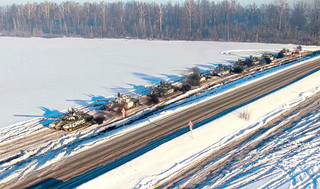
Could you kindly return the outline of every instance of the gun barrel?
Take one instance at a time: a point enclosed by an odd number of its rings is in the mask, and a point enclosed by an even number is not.
[[[61,118],[59,118],[40,118],[43,120],[57,120]]]

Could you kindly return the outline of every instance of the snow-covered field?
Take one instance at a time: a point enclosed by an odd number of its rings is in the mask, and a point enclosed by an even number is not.
[[[219,63],[228,63],[241,57],[280,49],[284,47],[293,49],[296,45],[207,42],[165,41],[126,40],[104,39],[46,39],[32,38],[28,39],[18,38],[0,38],[0,52],[6,61],[1,63],[0,72],[1,96],[0,142],[5,143],[39,130],[44,129],[42,125],[33,120],[3,128],[9,123],[14,122],[18,119],[12,114],[39,115],[46,115],[56,111],[52,109],[64,109],[77,104],[84,105],[101,96],[108,96],[119,90],[139,89],[143,85],[157,82],[163,78],[176,79],[178,74],[185,72],[189,68],[197,64],[200,68],[211,67]],[[17,157],[0,165],[0,184],[17,179],[32,171],[49,166],[66,158],[96,145],[112,137],[123,134],[143,125],[149,119],[155,119],[191,106],[198,101],[207,99],[211,96],[263,77],[290,66],[290,64],[261,72],[255,75],[222,86],[184,100],[163,109],[152,116],[131,125],[106,133],[98,133],[102,128],[93,129],[87,128],[71,133],[67,133],[59,138],[38,144],[32,149],[23,151],[12,155]],[[140,170],[139,165],[134,170],[140,172],[146,171],[144,175],[123,171],[128,165],[126,164],[108,173],[114,182],[106,184],[103,178],[104,186],[111,186],[111,188],[128,187],[121,185],[112,185],[118,183],[123,183],[119,179],[130,179],[129,186],[135,186],[141,178],[147,177],[140,182],[141,186],[147,186],[146,181],[154,181],[171,172],[168,168],[173,166],[174,170],[185,163],[178,162],[190,162],[188,157],[196,157],[200,155],[191,156],[197,151],[201,151],[206,148],[210,149],[222,137],[232,136],[237,129],[251,129],[247,122],[237,120],[236,115],[231,113],[229,122],[222,122],[222,118],[217,120],[217,124],[224,125],[232,124],[230,120],[236,120],[235,127],[227,127],[223,130],[212,127],[209,143],[197,143],[206,139],[197,137],[202,133],[194,133],[194,139],[190,140],[190,136],[185,134],[181,144],[186,143],[194,147],[195,151],[191,152],[185,149],[181,149],[177,153],[184,152],[182,156],[176,159],[171,157],[171,161],[167,161],[166,157],[157,164],[156,169],[151,170]],[[282,103],[293,99],[298,100],[300,94],[304,91],[315,90],[315,86],[320,86],[319,82],[311,82],[311,84],[301,83],[292,91],[292,95],[274,102],[276,104],[254,116],[252,120],[261,121],[262,117],[269,112],[280,112],[288,107],[281,107]],[[312,75],[311,79],[319,78],[319,72]],[[148,176],[155,175],[163,171],[162,175],[149,178]],[[114,173],[125,177],[115,177],[113,171],[121,171]],[[306,47],[313,50],[318,47]],[[132,165],[138,159],[127,164]],[[12,157],[1,157],[5,160]],[[37,106],[44,106],[38,110]],[[252,109],[260,106],[256,105]],[[163,164],[165,160],[168,164]],[[150,166],[155,164],[150,162]]]
[[[249,104],[223,116],[193,131],[193,137],[188,133],[176,138],[117,168],[112,170],[81,186],[78,188],[90,188],[94,187],[105,188],[148,188],[162,180],[171,176],[182,168],[195,162],[214,150],[231,141],[242,136],[256,128],[262,126],[270,120],[296,105],[320,90],[320,70],[305,78]],[[226,177],[222,177],[219,183],[234,184],[229,188],[240,187],[245,178],[247,183],[257,174],[261,175],[264,179],[257,183],[251,181],[251,187],[255,188],[264,184],[272,184],[272,186],[280,186],[284,184],[287,186],[304,186],[308,183],[315,183],[319,182],[318,177],[319,159],[317,159],[319,150],[318,139],[319,112],[308,116],[295,125],[294,128],[289,130],[274,141],[270,141],[270,145],[261,147],[260,151],[253,151],[251,157],[257,156],[253,164],[244,167],[240,166],[235,169],[226,170]],[[275,143],[279,144],[282,150],[262,157],[258,154]],[[244,110],[248,111],[252,114],[249,122],[239,118],[239,112]],[[202,184],[209,188],[217,183],[211,179]],[[298,140],[289,145],[290,148],[286,148],[286,142],[292,138]],[[306,130],[308,135],[296,135],[302,130]],[[297,151],[291,151],[287,155],[288,149],[293,149],[298,146]],[[305,146],[300,146],[299,141],[306,141]],[[248,174],[244,175],[240,173],[248,168]],[[312,138],[314,143],[308,143],[308,138]],[[266,169],[275,171],[273,172],[264,172]],[[307,130],[311,125],[313,129]],[[254,170],[254,166],[259,167]],[[267,167],[262,163],[265,162]]]
[[[320,109],[312,114],[308,115],[292,125],[288,128],[274,136],[268,138],[260,145],[243,157],[231,162],[228,166],[221,170],[222,174],[214,177],[210,177],[204,181],[200,183],[199,187],[204,188],[275,188],[319,188],[320,178]],[[281,125],[282,123],[277,124]]]
[[[208,99],[215,95],[222,95],[225,91],[232,90],[242,85],[245,85],[258,79],[262,79],[295,65],[303,64],[310,57],[308,57],[303,60],[294,62],[257,73],[254,75],[243,78],[233,82],[228,83],[217,88],[210,89],[198,95],[196,95],[169,105],[159,111],[153,112],[153,115],[139,120],[131,124],[126,124],[126,127],[122,127],[106,133],[100,132],[105,128],[101,126],[94,128],[89,127],[69,133],[66,133],[59,137],[35,143],[29,147],[20,152],[20,151],[2,154],[0,161],[4,161],[0,166],[0,175],[2,178],[0,181],[0,185],[20,178],[31,172],[35,171],[41,168],[49,168],[53,163],[62,162],[67,158],[102,143],[114,137],[125,134],[138,127],[141,127],[149,123],[148,121],[152,121],[185,109],[195,104]],[[49,132],[48,137],[54,136],[56,132],[50,132],[35,120],[30,120],[21,125],[20,123],[13,126],[0,129],[0,143],[3,144],[10,143],[13,139],[18,140],[22,137],[28,137],[31,133],[35,133],[39,131],[44,131]],[[316,59],[320,57],[315,57],[311,59]]]
[[[267,50],[277,50],[285,47],[293,49],[296,45],[268,44],[212,42],[163,41],[133,40],[105,39],[85,39],[69,38],[53,39],[0,37],[0,54],[1,58],[0,69],[0,127],[5,127],[16,122],[30,119],[34,115],[47,115],[55,110],[61,110],[78,105],[85,105],[95,99],[113,95],[118,91],[134,88],[138,89],[147,84],[154,83],[166,78],[175,79],[178,74],[184,73],[187,69],[197,65],[201,67],[211,67],[218,63],[228,63],[244,56],[261,53]],[[13,115],[24,115],[22,118]]]

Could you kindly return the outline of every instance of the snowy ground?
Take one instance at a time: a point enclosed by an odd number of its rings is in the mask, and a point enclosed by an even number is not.
[[[101,89],[108,95],[108,91],[103,88],[97,87],[99,82],[102,82],[102,78],[109,75],[105,74],[104,68],[113,67],[118,71],[127,71],[126,77],[120,79],[123,86],[127,81],[145,84],[159,81],[162,73],[169,73],[168,77],[172,79],[177,78],[172,74],[178,74],[182,70],[186,70],[186,66],[192,67],[195,63],[183,58],[190,56],[183,54],[182,49],[189,53],[194,51],[200,54],[200,50],[207,52],[200,56],[195,53],[194,56],[202,63],[208,65],[198,65],[203,67],[215,65],[210,63],[209,59],[214,60],[214,63],[218,63],[228,60],[235,60],[240,56],[247,56],[251,54],[259,54],[265,50],[259,50],[262,48],[270,50],[284,47],[284,45],[254,44],[236,43],[198,42],[173,41],[173,42],[152,41],[134,40],[109,40],[61,39],[55,39],[51,40],[41,39],[0,38],[0,40],[25,40],[29,42],[35,40],[41,46],[48,46],[63,55],[62,47],[66,45],[76,58],[75,50],[80,57],[78,61],[83,65],[86,70],[92,67],[84,62],[90,58],[92,63],[96,61],[99,66],[97,77],[90,71],[86,71],[84,75],[77,73],[84,71],[81,69],[77,70],[76,64],[71,60],[65,61],[61,56],[60,59],[69,72],[67,75],[62,72],[52,71],[57,75],[61,74],[61,85],[55,85],[54,87],[61,88],[62,91],[71,89],[64,85],[65,80],[62,81],[62,76],[73,82],[72,91],[83,90],[93,91]],[[99,144],[112,137],[123,134],[131,130],[144,125],[148,119],[156,119],[174,112],[188,107],[215,94],[219,94],[224,91],[232,89],[240,85],[249,83],[258,78],[262,78],[291,65],[289,64],[265,71],[249,77],[224,85],[216,89],[211,89],[197,96],[180,101],[165,108],[157,112],[152,116],[131,125],[126,125],[126,129],[122,128],[106,133],[99,133],[103,128],[87,128],[74,132],[65,134],[59,138],[35,145],[30,149],[5,157],[1,156],[5,161],[0,164],[0,184],[20,178],[26,174],[35,170],[49,166],[53,163],[62,161],[67,158],[75,154]],[[19,138],[44,129],[42,125],[36,119],[20,123],[4,128],[0,128],[0,144],[9,143],[11,140]],[[128,58],[127,61],[131,60],[130,64],[136,63],[131,70],[125,69],[121,70],[121,61],[123,57],[120,48],[124,49],[128,48],[132,54],[138,53],[139,56]],[[31,97],[26,103],[38,103],[38,99],[33,97],[30,92],[35,92],[35,95],[42,95],[36,91],[38,88],[29,91],[30,95],[21,95],[28,94],[28,86],[23,91],[14,93],[22,96]],[[58,97],[66,98],[65,93],[59,93],[60,90],[53,90],[50,92],[57,92],[56,96],[47,102],[57,105],[64,100],[58,102]],[[103,54],[108,58],[105,52],[113,52],[114,57],[110,62],[116,62],[116,65],[103,64]],[[53,57],[44,68],[49,65],[53,66],[46,71],[55,70],[54,60],[57,58],[42,51],[40,57]],[[85,52],[80,45],[86,46],[86,52],[90,48],[96,47],[97,51],[85,59]],[[1,81],[7,81],[13,85],[19,83],[21,80],[10,77],[5,78],[0,75]],[[140,51],[147,47],[154,50],[149,52],[148,56],[151,62],[147,61],[139,61],[146,57]],[[23,74],[29,73],[24,71],[17,66],[20,79],[26,80],[30,77]],[[168,64],[168,68],[163,67],[161,56],[168,53],[166,64]],[[100,97],[97,95],[93,95],[86,101],[77,101],[80,105],[84,105],[92,99]],[[8,110],[16,105],[10,101],[1,100],[7,104]],[[175,49],[179,59],[185,60],[176,62],[174,54],[169,53]],[[89,77],[90,75],[97,79],[93,87]],[[152,63],[160,64],[158,71],[154,70]],[[43,108],[46,114],[59,112]],[[47,85],[42,84],[39,89],[40,90],[42,86],[47,95]],[[238,50],[241,49],[247,49],[255,46],[255,50]],[[155,51],[159,51],[164,54],[151,54]],[[73,63],[73,71],[68,64],[69,62]],[[23,49],[22,44],[17,43],[16,45]],[[35,83],[26,82],[25,85],[32,85]],[[31,59],[29,62],[40,65]],[[81,81],[80,83],[75,80],[76,76]],[[41,98],[45,103],[46,95]],[[119,91],[122,87],[113,87]],[[69,74],[75,74],[74,77],[69,77]],[[293,45],[289,45],[285,47],[296,47]],[[82,49],[82,53],[77,50],[77,48]],[[158,55],[158,59],[151,58]],[[112,90],[109,90],[110,94],[114,94]],[[9,95],[7,93],[1,93],[1,95]],[[146,63],[151,63],[144,66],[141,65]],[[12,52],[17,49],[12,47]],[[141,74],[146,72],[151,75]],[[34,80],[39,75],[35,74]],[[105,87],[111,89],[111,85]],[[100,55],[94,54],[99,51]],[[139,69],[143,70],[138,74]],[[223,43],[226,47],[221,47]],[[211,47],[213,52],[209,52]],[[180,71],[174,70],[182,68]],[[167,70],[172,68],[171,72]],[[109,80],[107,83],[115,80]],[[13,98],[8,96],[7,99]],[[55,48],[52,46],[60,46]],[[109,47],[109,51],[105,49]],[[173,64],[177,62],[177,66]],[[40,111],[40,115],[44,113]],[[141,49],[135,51],[134,49]],[[144,176],[153,175],[149,174]],[[12,159],[9,161],[5,160]],[[221,50],[220,52],[215,52]],[[38,67],[33,68],[38,69]]]
[[[166,41],[131,40],[105,39],[82,39],[72,38],[52,39],[30,38],[18,38],[0,37],[0,55],[2,60],[0,64],[0,127],[5,127],[10,124],[29,119],[34,115],[47,115],[57,110],[61,110],[78,105],[85,105],[95,99],[113,95],[116,91],[135,88],[139,89],[144,85],[157,82],[163,78],[176,79],[177,75],[196,65],[203,67],[211,67],[218,63],[228,63],[242,57],[261,53],[267,50],[277,50],[285,47],[293,49],[295,45],[244,43],[208,42]],[[13,115],[24,115],[24,117],[18,117]],[[317,47],[307,47],[312,49]]]
[[[319,110],[304,117],[286,129],[274,136],[270,137],[265,140],[256,148],[248,153],[244,156],[228,164],[225,168],[221,170],[222,173],[213,177],[209,176],[209,178],[199,184],[198,187],[205,188],[277,188],[319,188],[320,180],[320,140],[319,136],[320,130],[320,110]],[[278,125],[282,125],[281,121]]]
[[[241,108],[225,115],[204,126],[198,128],[193,131],[193,137],[188,133],[176,138],[141,156],[117,168],[112,170],[81,186],[78,188],[90,188],[94,187],[109,188],[147,188],[170,176],[182,168],[198,160],[227,142],[244,135],[257,127],[262,126],[274,117],[289,109],[311,95],[320,90],[320,71],[315,73],[274,93],[268,95]],[[290,157],[285,158],[276,165],[283,166],[293,163],[292,166],[288,167],[284,170],[280,168],[276,170],[277,175],[265,174],[266,179],[257,184],[260,185],[269,182],[268,176],[276,178],[273,185],[278,186],[287,182],[296,183],[317,182],[318,174],[313,174],[317,172],[319,162],[317,159],[318,145],[308,145],[304,150],[300,150],[301,154],[290,156],[296,159],[289,161]],[[299,130],[307,128],[310,124],[318,126],[319,122],[319,117],[317,113],[302,120],[297,129],[292,131],[288,131],[289,136],[294,136]],[[232,178],[236,179],[235,183],[242,180],[241,167],[236,170],[230,170],[227,174],[231,176],[223,178],[228,182],[227,178]],[[249,122],[239,118],[238,113],[244,110],[251,112],[251,118]],[[275,159],[281,152],[265,157],[264,162],[269,158]],[[286,139],[285,134],[277,142],[284,143]],[[261,165],[256,173],[263,173],[264,167]],[[211,187],[213,181],[211,180],[203,184]],[[291,173],[296,175],[294,177],[286,178]],[[307,164],[302,164],[306,160],[313,160]],[[245,175],[249,177],[255,174],[255,172]],[[303,136],[299,135],[298,139],[304,140]],[[272,161],[268,165],[271,170],[272,167]],[[316,130],[309,133],[312,134],[317,134]],[[259,164],[261,159],[257,159],[256,163]],[[294,170],[295,165],[301,168]],[[232,186],[240,186],[236,184]],[[250,185],[254,187],[257,185]]]

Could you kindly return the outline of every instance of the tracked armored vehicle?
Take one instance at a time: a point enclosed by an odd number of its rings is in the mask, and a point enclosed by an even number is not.
[[[118,97],[115,100],[111,101],[110,102],[106,107],[114,111],[118,111],[118,112],[123,108],[127,109],[125,110],[131,109],[135,107],[140,105],[140,103],[139,99],[131,97],[131,96],[124,94],[118,93]]]
[[[259,59],[260,58],[251,56],[248,58],[243,58],[239,59],[237,63],[235,64],[243,66],[250,67],[259,63]]]
[[[184,80],[184,84],[187,85],[185,84],[192,86],[201,86],[199,85],[207,81],[210,77],[211,76],[207,76],[200,72],[198,67],[194,67],[193,69],[192,67],[192,72],[189,74],[187,76]]]
[[[266,64],[270,64],[274,59],[275,58],[274,55],[273,55],[270,53],[265,53],[261,56],[263,57],[261,58],[265,60]]]
[[[278,53],[276,57],[277,58],[284,58],[284,57],[292,55],[292,52],[289,51],[291,50],[284,48],[279,52]]]
[[[150,95],[154,95],[158,97],[167,97],[172,95],[176,92],[174,87],[171,84],[164,81],[161,81],[159,85],[158,85],[153,88],[152,89],[149,93],[149,97]]]
[[[219,64],[217,68],[216,66],[213,70],[210,71],[210,75],[213,76],[217,76],[222,77],[228,75],[230,73],[230,69],[226,66],[222,64]]]
[[[72,108],[72,109],[69,110],[68,113],[58,120],[54,122],[49,124],[49,128],[57,130],[72,131],[82,127],[89,126],[93,124],[93,116],[92,116],[88,114]]]

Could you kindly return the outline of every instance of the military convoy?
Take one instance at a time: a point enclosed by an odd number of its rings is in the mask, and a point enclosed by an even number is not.
[[[265,53],[261,56],[259,57],[255,57],[251,56],[248,58],[244,58],[238,59],[238,60],[231,68],[231,72],[237,73],[241,73],[244,69],[244,68],[249,67],[256,65],[261,65],[270,64],[273,60],[277,58],[278,59],[295,54],[299,54],[302,49],[300,45],[299,47],[296,48],[295,52],[291,52],[290,50],[285,48],[281,50],[277,53],[273,54],[269,53]]]
[[[55,120],[55,121],[49,124],[49,128],[57,130],[72,131],[80,128],[89,126],[93,124],[99,124],[103,123],[104,117],[102,116],[95,117],[95,118],[91,115],[78,110],[72,108],[61,118],[46,118],[44,119],[51,120]],[[140,105],[139,100],[140,99],[133,98],[128,95],[118,93],[118,97],[114,100],[109,102],[106,106],[107,109],[120,112],[122,108],[129,109],[136,107],[136,106]]]
[[[274,55],[270,53],[264,53],[261,57],[256,57],[250,56],[249,58],[239,59],[232,67],[228,67],[222,64],[214,68],[210,71],[209,75],[205,75],[199,71],[197,67],[193,68],[191,73],[187,74],[183,82],[170,83],[165,81],[161,81],[160,84],[153,86],[150,91],[148,95],[149,101],[153,102],[148,104],[155,104],[159,102],[159,98],[166,98],[178,93],[179,92],[186,92],[190,90],[194,86],[198,86],[205,82],[210,78],[214,76],[223,77],[230,75],[231,72],[236,73],[240,73],[244,71],[244,68],[250,67],[256,65],[260,65],[269,64],[276,58],[281,58],[290,54],[293,54],[287,49],[283,49]],[[104,120],[103,115],[96,119],[93,116],[75,109],[71,109],[61,118],[48,125],[52,129],[68,131],[72,131],[79,128],[92,125],[96,123],[101,124]],[[111,101],[105,101],[108,102],[104,107],[104,110],[111,112],[111,111],[119,113],[124,109],[126,110],[134,108],[140,105],[140,102],[138,98],[134,98],[128,95],[124,94],[118,93],[117,98]],[[295,53],[299,53],[301,50],[300,46],[296,49]]]
[[[190,90],[192,86],[198,86],[203,83],[207,81],[207,79],[212,76],[202,74],[197,67],[196,67],[192,69],[192,72],[187,75],[183,82],[177,85],[177,83],[171,84],[173,83],[166,82],[164,81],[160,81],[160,84],[152,87],[148,95],[149,97],[156,98],[166,98],[175,94],[180,91],[181,92],[186,92]]]
[[[193,68],[191,73],[187,74],[180,87],[173,86],[172,84],[161,80],[160,84],[153,87],[152,88],[148,95],[150,97],[165,98],[174,95],[177,91],[185,92],[189,91],[193,86],[199,86],[213,76],[224,77],[231,74],[231,72],[236,73],[240,73],[244,71],[244,68],[252,67],[252,66],[269,64],[276,58],[280,56],[287,56],[292,53],[287,49],[283,49],[277,53],[273,54],[269,53],[265,53],[259,57],[251,56],[247,58],[243,58],[239,59],[234,65],[230,67],[220,64],[214,68],[210,71],[209,75],[205,75],[199,71],[198,67]],[[297,49],[301,52],[301,47]]]

